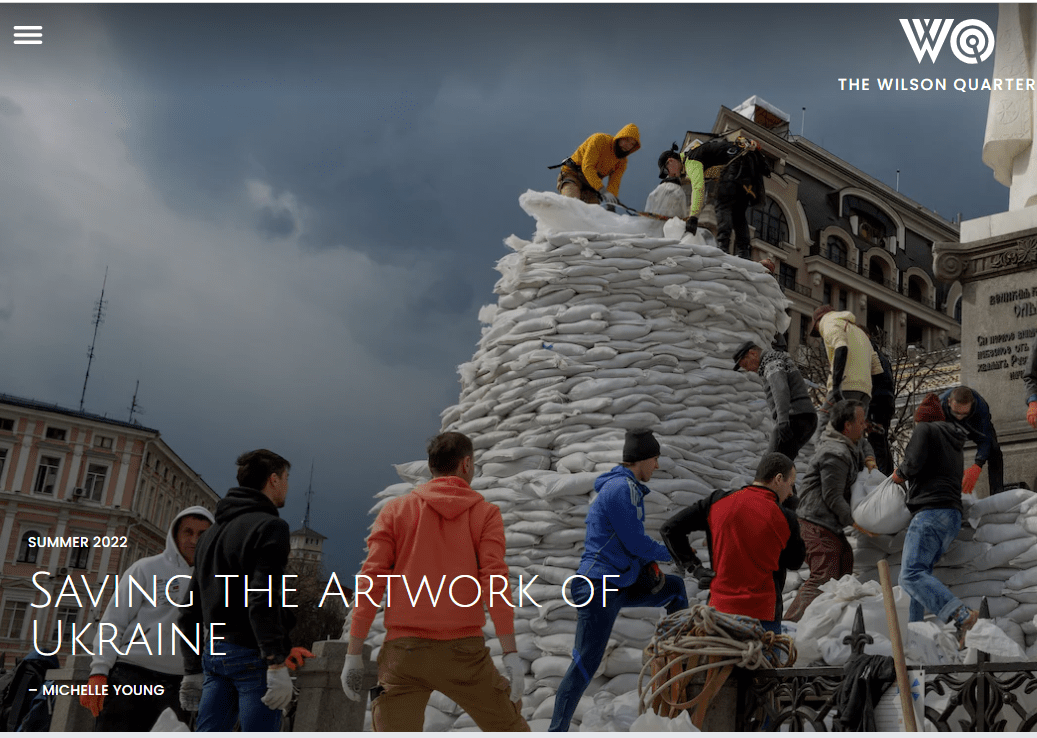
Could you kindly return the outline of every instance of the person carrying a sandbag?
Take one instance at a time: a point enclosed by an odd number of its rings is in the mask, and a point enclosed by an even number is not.
[[[922,622],[926,611],[933,613],[942,621],[955,623],[959,633],[959,644],[963,643],[965,634],[977,621],[979,613],[969,608],[933,575],[935,565],[948,549],[960,531],[963,512],[961,482],[964,465],[963,447],[966,439],[965,431],[954,423],[947,421],[937,394],[929,393],[915,412],[916,425],[908,444],[903,461],[893,473],[892,480],[902,485],[908,482],[906,504],[912,515],[904,543],[899,584],[911,597],[909,616],[911,622]]]
[[[820,595],[820,585],[831,579],[837,579],[853,572],[853,551],[843,529],[851,526],[864,533],[872,535],[854,522],[850,506],[851,488],[865,464],[864,450],[860,442],[866,427],[865,407],[858,400],[844,400],[835,404],[814,455],[803,478],[797,511],[800,521],[801,533],[806,546],[806,558],[811,574],[800,588],[784,619],[797,623],[809,604]]]

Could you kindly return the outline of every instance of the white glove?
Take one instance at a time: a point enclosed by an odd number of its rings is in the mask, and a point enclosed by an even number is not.
[[[193,674],[185,675],[182,679],[179,692],[179,701],[182,709],[188,712],[197,712],[202,695],[202,688],[204,680],[204,673]]]
[[[517,702],[522,698],[524,691],[524,685],[525,663],[516,651],[503,655],[503,662],[505,670],[505,676],[509,680],[511,691],[510,696],[511,702]]]
[[[282,666],[281,668],[268,668],[266,677],[267,691],[261,699],[262,703],[272,710],[284,710],[288,708],[293,698],[293,684],[288,669]]]
[[[601,198],[602,205],[611,205],[613,206],[618,205],[618,200],[617,196],[613,194],[604,187],[599,191]]]
[[[356,654],[346,656],[344,665],[341,675],[341,682],[345,695],[350,699],[357,702],[361,701],[361,695],[364,673],[364,667],[362,655]]]

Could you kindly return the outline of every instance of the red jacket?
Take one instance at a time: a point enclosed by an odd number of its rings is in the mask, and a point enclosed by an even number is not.
[[[406,637],[446,640],[482,635],[487,605],[498,636],[514,633],[513,609],[506,562],[504,527],[500,510],[458,477],[439,477],[388,503],[379,514],[367,542],[369,553],[360,573],[374,581],[368,596],[362,594],[367,585],[365,579],[358,579],[350,635],[365,639],[377,610],[372,601],[381,603],[388,581],[392,581],[385,611],[386,641]],[[490,600],[491,583],[494,590],[507,592],[507,603],[499,593]],[[379,575],[401,575],[405,578],[384,579]],[[463,575],[479,580],[481,599],[475,582]],[[453,581],[453,601],[449,593]]]

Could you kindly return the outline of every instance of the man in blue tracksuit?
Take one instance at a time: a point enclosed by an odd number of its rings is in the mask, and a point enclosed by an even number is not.
[[[669,614],[689,607],[683,578],[673,575],[662,575],[655,561],[672,561],[666,547],[649,537],[644,530],[644,496],[651,491],[645,485],[657,468],[661,447],[649,429],[627,431],[623,451],[623,463],[597,478],[594,485],[597,494],[587,513],[585,547],[577,573],[583,577],[572,580],[570,601],[579,608],[572,662],[557,690],[550,731],[566,732],[581,697],[602,659],[616,618],[623,607],[665,607]]]

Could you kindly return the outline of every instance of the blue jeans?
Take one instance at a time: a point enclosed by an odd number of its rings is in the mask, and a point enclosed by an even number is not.
[[[689,604],[683,579],[675,575],[666,575],[666,582],[658,593],[638,597],[630,595],[627,587],[607,594],[604,608],[601,599],[601,580],[594,581],[593,598],[587,605],[579,609],[572,662],[558,688],[549,732],[567,732],[573,715],[584,692],[601,662],[615,621],[622,607],[665,607],[668,614],[687,608]],[[571,586],[570,601],[581,605],[593,591],[584,579],[573,579]]]
[[[964,604],[951,591],[931,574],[935,565],[948,549],[961,527],[961,513],[954,509],[926,509],[915,514],[910,523],[905,538],[899,584],[911,598],[909,613],[909,622],[923,621],[926,610],[936,615],[940,621],[947,622],[958,608]]]
[[[223,642],[215,646],[223,655],[211,654],[207,645],[203,653],[203,669],[205,677],[196,725],[196,732],[230,732],[240,717],[241,732],[275,732],[280,730],[281,711],[271,709],[260,701],[267,689],[266,682],[267,666],[258,650]]]

